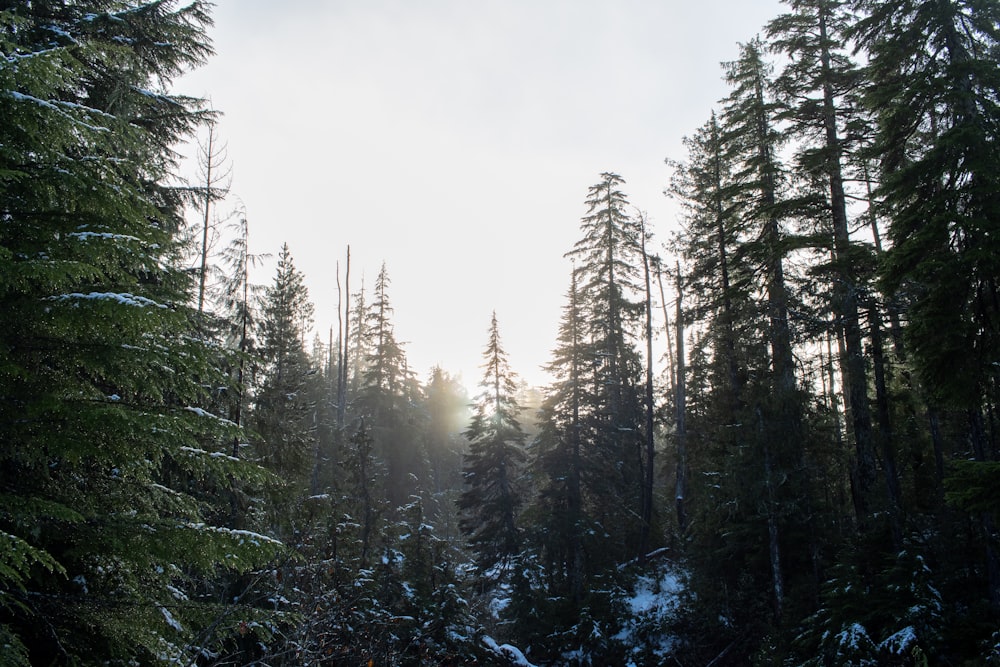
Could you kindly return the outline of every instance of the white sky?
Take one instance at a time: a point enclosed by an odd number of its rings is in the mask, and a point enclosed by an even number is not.
[[[662,192],[670,176],[663,158],[683,159],[681,137],[694,133],[726,91],[720,65],[785,7],[773,0],[417,0],[217,0],[211,34],[217,52],[208,65],[175,82],[175,92],[207,97],[224,115],[218,129],[233,166],[232,194],[242,200],[250,226],[251,251],[277,254],[282,242],[288,242],[296,265],[305,275],[322,337],[336,321],[336,263],[352,245],[352,290],[360,285],[362,269],[369,289],[384,260],[389,272],[397,338],[405,343],[410,366],[425,381],[434,364],[463,375],[466,386],[475,390],[492,310],[496,310],[502,338],[514,371],[534,384],[548,381],[540,368],[550,358],[569,280],[569,265],[563,257],[577,239],[587,191],[605,170],[621,174],[630,203],[649,214],[657,251],[674,227],[677,213]],[[271,283],[273,259],[257,281]]]

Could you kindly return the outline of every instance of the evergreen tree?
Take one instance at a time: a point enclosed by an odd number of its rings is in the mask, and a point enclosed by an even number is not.
[[[878,128],[875,150],[882,160],[882,184],[878,190],[887,219],[892,246],[886,252],[883,277],[887,287],[908,297],[911,323],[906,334],[922,380],[937,402],[966,411],[974,422],[997,400],[996,350],[998,330],[995,235],[987,231],[998,210],[996,121],[998,117],[997,21],[1000,11],[995,2],[943,1],[912,3],[867,1],[855,3],[868,14],[857,25],[853,33],[870,55],[865,102],[877,116]],[[973,442],[981,445],[983,436],[973,433]]]
[[[1000,346],[1000,312],[997,282],[1000,269],[995,225],[1000,213],[1000,183],[997,171],[1000,74],[996,65],[1000,44],[997,28],[1000,9],[995,2],[940,0],[915,3],[859,1],[852,4],[862,15],[850,33],[868,57],[863,101],[877,121],[872,154],[879,162],[876,214],[888,222],[888,241],[879,269],[882,286],[905,310],[905,355],[930,406],[930,429],[939,471],[949,458],[974,460],[989,477],[990,462],[996,458],[996,407],[1000,398],[996,360]],[[974,623],[965,611],[975,606],[972,617],[995,619],[1000,607],[1000,558],[993,515],[980,512],[958,538],[968,545],[966,553],[982,554],[974,561],[953,559],[958,550],[939,551],[943,562],[954,568],[952,576],[937,584],[961,590],[966,604],[947,619],[956,629]],[[957,523],[953,518],[936,523],[942,543]],[[924,490],[914,498],[940,498]],[[968,471],[958,467],[955,474],[967,480]]]
[[[470,418],[470,399],[466,390],[459,380],[439,367],[434,367],[426,387],[424,407],[427,414],[426,434],[425,438],[430,478],[428,488],[435,502],[432,516],[439,532],[449,539],[458,538],[459,534],[456,504],[462,489],[462,458],[469,445],[463,434]]]
[[[209,55],[207,3],[162,2],[6,3],[0,11],[0,116],[0,308],[4,315],[0,360],[0,658],[4,664],[146,664],[194,661],[200,653],[221,655],[242,621],[261,639],[260,614],[241,605],[216,605],[203,593],[205,579],[221,571],[246,571],[264,562],[280,545],[263,536],[213,525],[214,516],[225,515],[230,484],[263,479],[259,468],[227,457],[235,426],[202,408],[212,399],[206,389],[228,385],[214,366],[217,357],[194,332],[194,284],[180,266],[181,193],[164,186],[174,169],[172,146],[190,133],[202,117],[198,101],[168,93],[170,80]]]
[[[864,299],[871,299],[869,280],[873,263],[871,251],[850,238],[845,171],[851,152],[859,149],[859,139],[866,136],[867,119],[862,116],[857,96],[861,73],[848,56],[845,32],[853,18],[840,0],[797,0],[789,3],[794,11],[774,19],[767,28],[774,48],[788,54],[790,61],[776,84],[784,107],[782,116],[790,121],[792,134],[804,140],[796,158],[802,173],[823,179],[827,192],[816,199],[822,222],[819,233],[833,239],[822,243],[832,248],[829,272],[832,283],[831,308],[835,325],[844,342],[842,367],[854,446],[854,467],[851,478],[856,519],[861,527],[869,528],[872,518],[886,503],[874,503],[876,471],[875,439],[868,393],[869,381],[862,341],[861,313]],[[883,440],[886,494],[898,549],[900,536],[898,480],[892,467],[891,443]]]
[[[590,417],[593,421],[593,441],[588,444],[602,461],[605,475],[590,480],[590,492],[596,496],[594,508],[614,548],[607,549],[605,555],[620,562],[636,557],[641,539],[642,437],[644,420],[642,390],[642,364],[636,345],[642,306],[639,296],[639,280],[642,261],[639,224],[627,214],[628,200],[620,188],[625,182],[617,174],[603,173],[599,183],[590,187],[586,201],[587,213],[581,220],[582,236],[567,255],[574,260],[586,339],[595,355],[591,360],[593,390]]]
[[[508,569],[521,549],[520,532],[517,525],[518,513],[522,500],[519,478],[524,456],[525,437],[518,419],[520,408],[516,400],[517,382],[501,343],[495,311],[489,329],[489,341],[484,352],[483,376],[479,384],[481,391],[474,399],[472,421],[465,434],[471,445],[465,457],[464,474],[465,488],[458,504],[464,514],[459,526],[469,538],[469,545],[475,554],[478,571],[488,579],[505,580]]]
[[[559,330],[558,343],[546,368],[556,380],[548,389],[540,413],[540,429],[535,445],[534,469],[540,478],[538,497],[526,514],[533,519],[533,533],[546,568],[543,598],[564,600],[563,607],[580,608],[592,569],[587,557],[598,527],[591,516],[585,493],[590,479],[603,473],[587,444],[592,441],[593,420],[588,417],[593,402],[589,371],[593,366],[593,351],[585,337],[585,327],[577,283],[577,275],[574,270]],[[539,604],[522,593],[523,606],[527,607]],[[520,633],[529,637],[540,628],[530,626]],[[519,608],[516,615],[530,619],[528,608]],[[564,621],[551,618],[551,613],[549,623]]]
[[[254,400],[254,426],[261,439],[258,449],[263,463],[287,481],[301,483],[307,469],[313,440],[312,403],[306,384],[312,379],[312,371],[304,340],[312,321],[313,308],[302,275],[295,266],[289,247],[284,244],[278,257],[278,263],[273,283],[267,288],[263,300],[261,316],[261,338],[262,380]]]
[[[404,349],[397,340],[392,319],[393,309],[389,296],[390,279],[384,263],[375,282],[372,301],[367,307],[364,328],[355,339],[369,351],[364,362],[362,380],[357,399],[357,410],[370,420],[378,455],[386,467],[384,495],[392,507],[398,508],[408,504],[410,497],[422,490],[419,483],[426,478],[426,458],[417,429],[413,428],[418,419],[417,406],[421,398],[419,389],[408,367]]]

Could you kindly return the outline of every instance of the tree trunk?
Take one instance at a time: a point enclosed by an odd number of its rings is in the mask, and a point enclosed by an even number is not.
[[[643,260],[645,284],[645,309],[646,359],[645,398],[645,457],[643,473],[643,491],[641,501],[641,532],[639,544],[639,558],[643,561],[648,552],[653,510],[654,470],[655,441],[654,436],[654,402],[652,328],[652,294],[650,264],[649,257],[646,251],[646,230],[645,219],[640,216],[641,249]]]
[[[902,545],[902,510],[901,493],[895,460],[894,441],[886,376],[883,343],[880,318],[876,306],[872,304],[869,310],[869,324],[871,331],[872,354],[875,383],[877,412],[879,424],[879,442],[882,455],[884,475],[889,506],[889,511],[894,547],[898,550]]]
[[[838,135],[837,118],[832,81],[832,73],[827,22],[828,8],[822,5],[819,9],[819,25],[821,49],[820,57],[823,100],[823,117],[827,159],[825,167],[829,181],[835,260],[838,278],[834,291],[834,312],[843,332],[846,355],[841,365],[844,377],[855,448],[855,510],[859,527],[867,524],[872,507],[872,494],[876,471],[871,417],[868,400],[867,380],[859,314],[858,281],[851,263],[851,248],[841,162],[841,143]]]
[[[686,410],[685,358],[682,301],[683,294],[680,268],[678,263],[677,270],[676,334],[677,355],[677,377],[675,398],[677,446],[675,502],[679,533],[683,534],[687,530],[688,520],[686,499],[687,491],[687,455]]]

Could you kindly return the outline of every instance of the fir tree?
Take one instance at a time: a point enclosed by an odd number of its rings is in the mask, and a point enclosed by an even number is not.
[[[0,532],[0,661],[9,664],[88,664],[192,662],[201,651],[221,652],[241,620],[251,624],[258,612],[238,606],[217,607],[199,594],[205,579],[221,570],[246,571],[277,551],[278,545],[267,537],[212,525],[212,515],[224,514],[231,481],[263,479],[259,468],[228,458],[235,426],[202,408],[212,400],[206,388],[227,386],[227,378],[214,367],[217,357],[194,332],[194,284],[180,266],[181,193],[164,186],[174,168],[171,146],[190,134],[202,116],[198,101],[168,93],[170,80],[211,53],[204,29],[210,22],[205,3],[72,3],[8,3],[0,12],[0,112],[6,121],[0,127],[0,299],[5,325],[0,335]]]
[[[884,503],[874,503],[876,471],[875,439],[868,393],[869,381],[864,351],[861,319],[863,300],[870,299],[871,252],[851,239],[845,180],[850,153],[857,150],[868,120],[861,114],[857,93],[861,72],[846,54],[846,31],[852,18],[841,1],[803,0],[790,3],[794,11],[774,19],[767,28],[775,49],[783,51],[791,59],[777,82],[784,118],[790,121],[792,134],[804,140],[796,159],[804,175],[814,175],[824,181],[826,195],[818,195],[816,205],[823,223],[818,233],[833,239],[820,242],[832,248],[829,272],[832,285],[830,304],[837,332],[843,339],[842,369],[855,448],[852,477],[856,519],[861,527],[870,528],[871,518]],[[895,470],[888,467],[894,457],[887,451],[883,455],[889,511],[894,520],[897,549],[900,540],[898,483]],[[882,442],[886,450],[894,443]]]
[[[567,255],[575,261],[579,299],[585,323],[585,336],[595,354],[591,360],[593,391],[590,417],[593,421],[593,441],[588,444],[603,461],[605,475],[591,480],[591,493],[604,498],[595,502],[594,509],[602,515],[598,519],[611,537],[610,543],[623,550],[616,554],[612,548],[605,555],[624,561],[638,555],[642,526],[634,520],[641,515],[641,464],[643,414],[641,390],[642,364],[635,346],[643,302],[639,300],[639,279],[642,262],[639,224],[627,214],[628,200],[620,188],[625,182],[617,174],[603,173],[600,182],[590,187],[586,201],[587,213],[581,220],[582,236]]]
[[[301,272],[296,268],[288,246],[284,244],[281,250],[273,283],[267,289],[263,298],[261,317],[261,339],[262,379],[254,401],[254,426],[261,439],[258,449],[263,463],[290,482],[301,481],[309,464],[308,457],[314,437],[310,396],[307,391],[307,384],[312,378],[312,369],[305,347],[304,339],[312,321],[313,308]]]
[[[393,310],[389,296],[390,279],[384,264],[376,280],[372,302],[366,307],[364,328],[354,340],[369,352],[364,361],[361,386],[358,391],[357,406],[359,413],[369,418],[379,456],[386,466],[385,496],[393,507],[402,507],[408,503],[410,496],[421,491],[420,482],[425,479],[426,462],[421,440],[414,425],[418,417],[416,409],[420,398],[419,389],[408,367],[404,348],[397,339],[392,318]]]
[[[546,368],[555,378],[555,382],[548,390],[540,412],[540,431],[535,445],[537,461],[533,464],[541,475],[539,496],[531,513],[536,519],[538,534],[544,536],[539,546],[545,554],[544,559],[548,566],[549,597],[557,596],[567,599],[575,608],[582,602],[589,568],[585,538],[596,534],[594,520],[589,516],[590,506],[584,501],[590,478],[602,474],[587,444],[592,441],[593,421],[588,415],[593,404],[589,371],[593,364],[593,351],[585,336],[585,324],[574,270],[559,330],[558,343]]]
[[[459,525],[469,539],[469,545],[475,554],[478,571],[489,579],[505,579],[507,570],[521,549],[520,532],[517,525],[517,517],[522,498],[519,480],[524,454],[525,435],[518,420],[520,409],[516,399],[517,383],[500,340],[497,318],[494,312],[491,322],[488,343],[484,352],[483,376],[479,384],[481,391],[474,399],[472,421],[465,433],[471,447],[465,456],[464,473],[465,488],[458,504],[464,515]]]

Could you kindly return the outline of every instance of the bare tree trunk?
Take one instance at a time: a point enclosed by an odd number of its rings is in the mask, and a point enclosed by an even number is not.
[[[212,203],[224,197],[229,189],[228,180],[231,170],[226,167],[226,156],[225,146],[218,148],[214,120],[208,123],[208,136],[205,144],[199,145],[199,164],[203,171],[204,181],[203,215],[200,254],[198,304],[197,309],[199,316],[204,312],[208,268],[209,234],[211,227],[211,213]]]
[[[653,355],[652,336],[652,292],[650,263],[646,248],[646,226],[644,217],[640,215],[641,250],[643,259],[645,284],[645,308],[646,360],[645,397],[645,452],[643,488],[641,514],[641,531],[639,549],[640,561],[644,560],[648,551],[653,511],[654,465],[655,446],[654,431],[655,424],[654,417]]]
[[[348,244],[346,258],[345,281],[344,320],[342,342],[342,349],[340,355],[340,362],[338,384],[338,411],[337,422],[339,431],[343,429],[345,420],[347,396],[347,370],[349,361],[350,297],[349,283],[350,279],[350,247]]]
[[[677,379],[675,387],[675,397],[677,452],[675,498],[676,511],[679,531],[682,533],[687,530],[688,522],[686,501],[687,485],[686,393],[684,336],[682,303],[683,291],[679,262],[677,268],[677,294],[675,324],[677,328],[676,342],[677,346]]]
[[[662,278],[662,273],[660,270],[659,262],[657,262],[657,269],[656,273],[659,286],[659,291],[661,298],[661,306],[663,311],[664,321],[664,329],[667,341],[668,363],[668,369],[671,385],[671,393],[675,393],[677,381],[675,367],[675,360],[670,325],[670,321]]]

